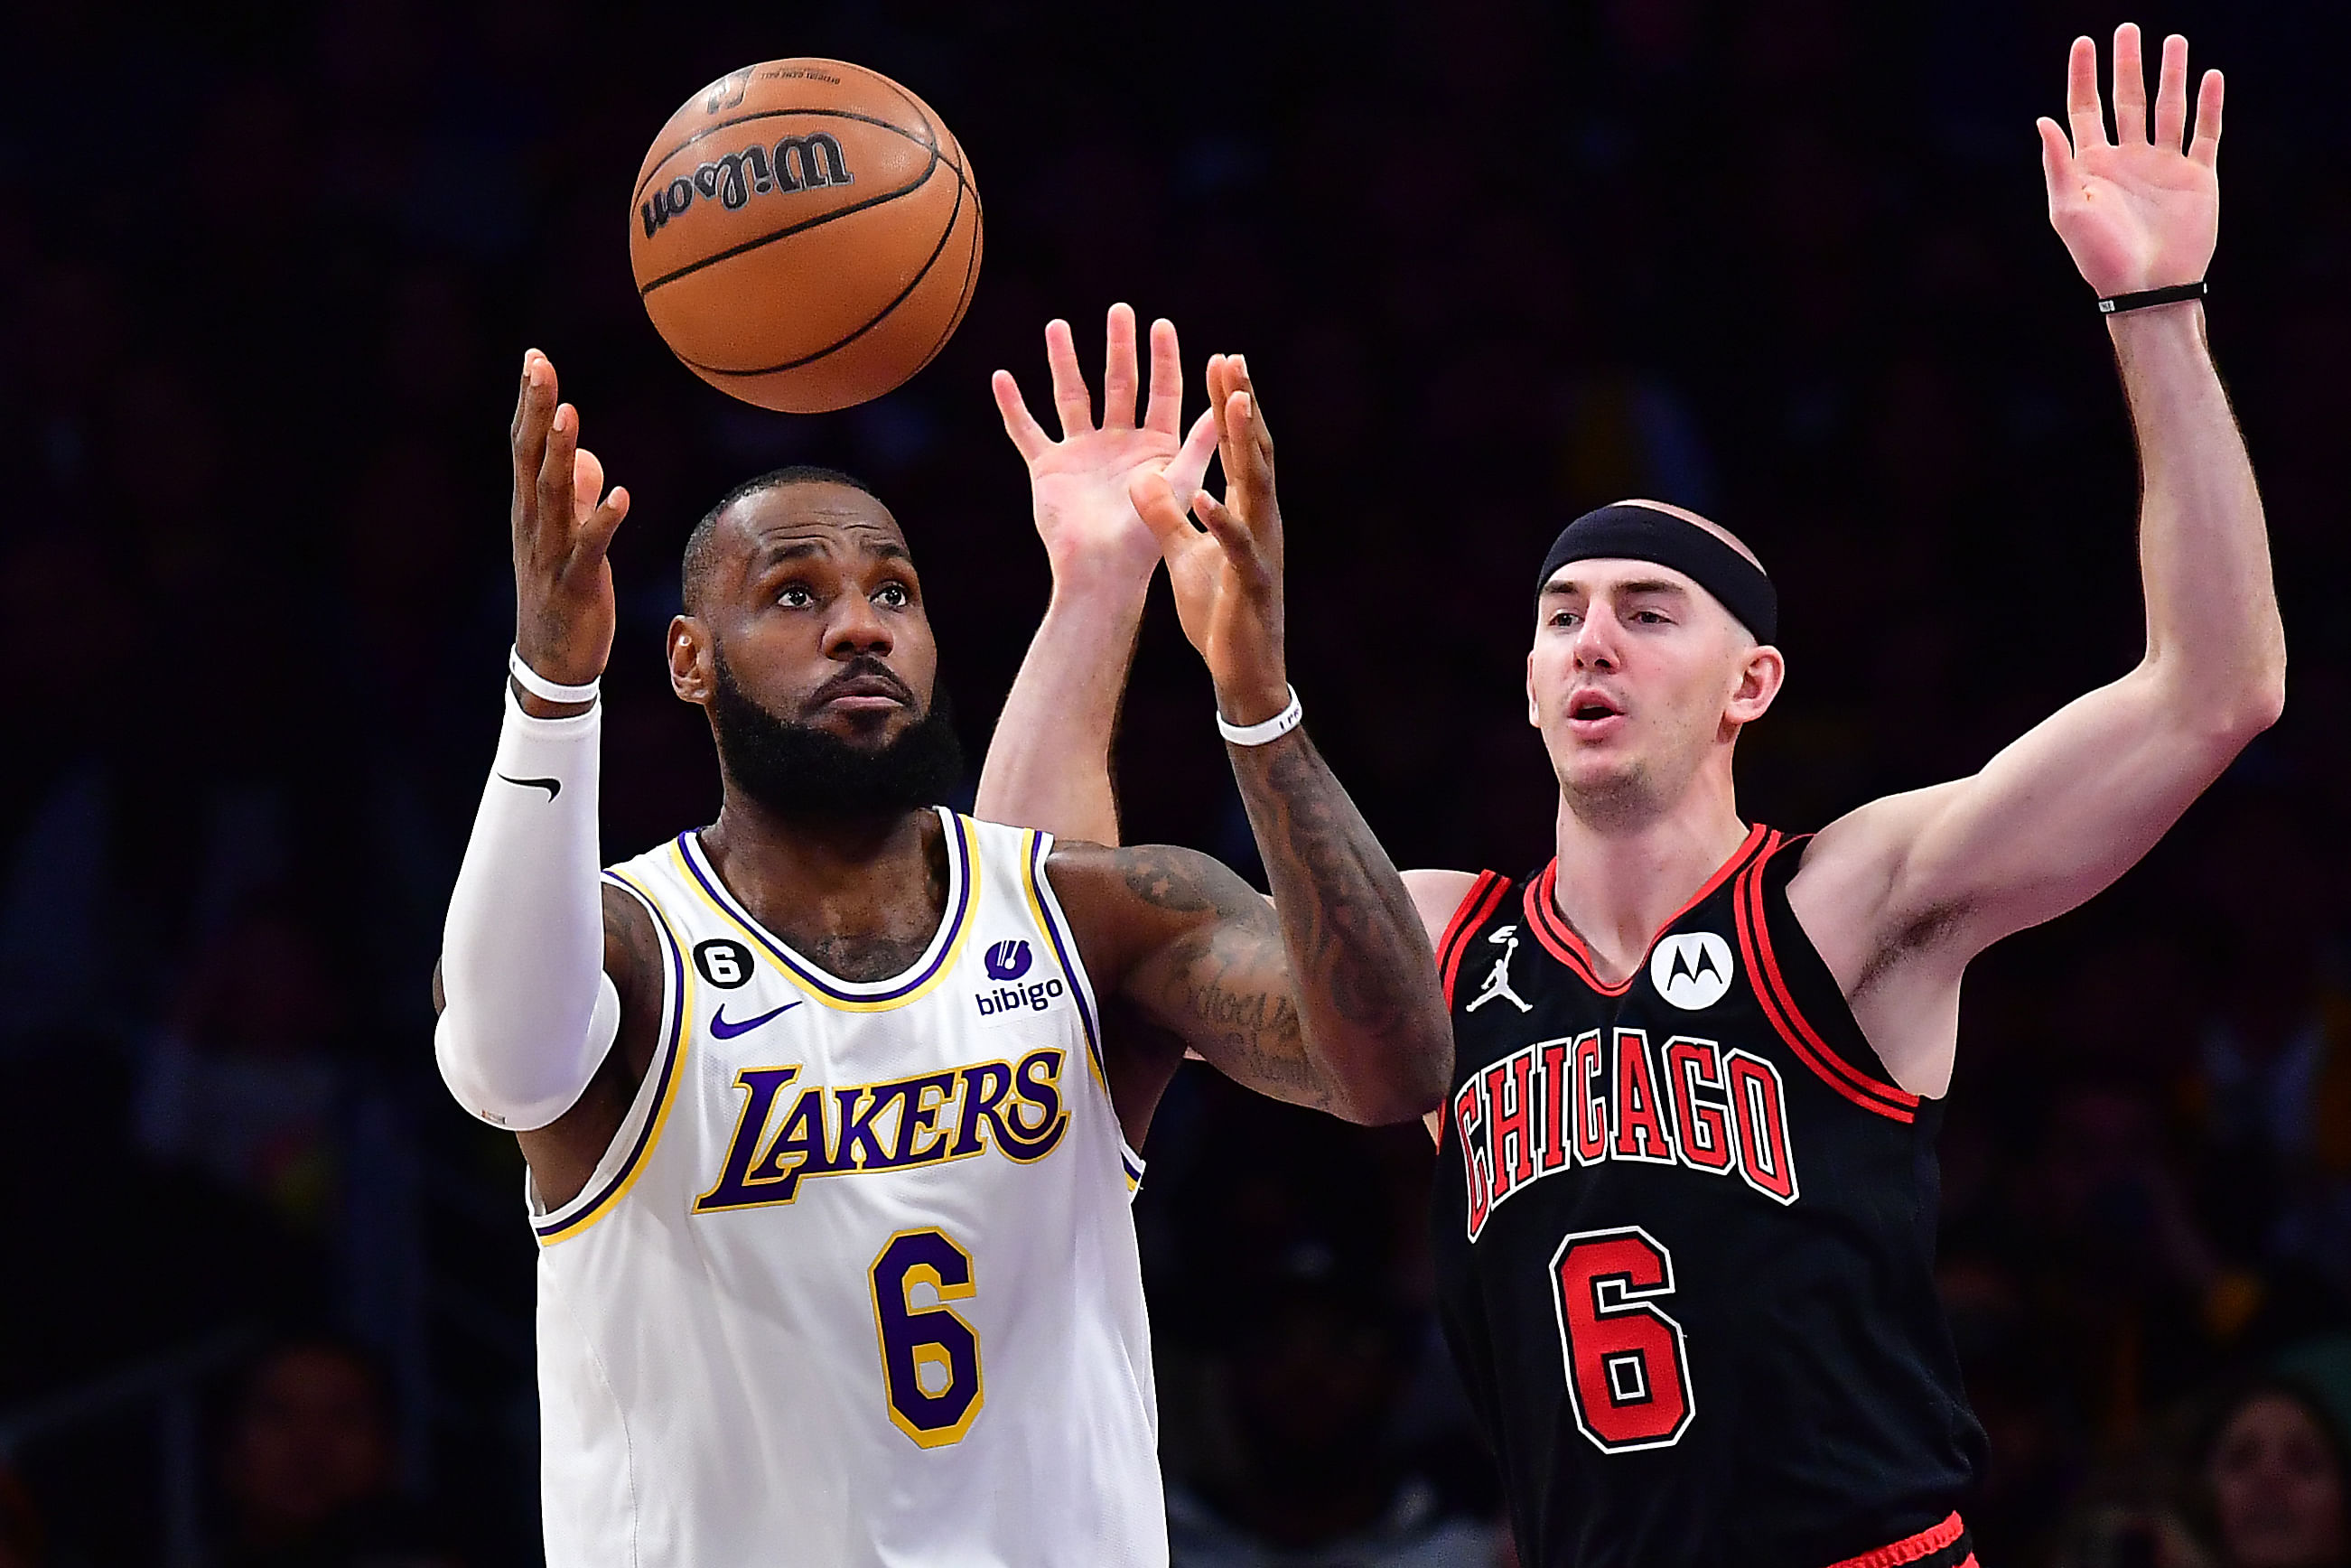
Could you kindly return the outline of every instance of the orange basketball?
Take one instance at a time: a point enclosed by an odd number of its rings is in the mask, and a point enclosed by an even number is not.
[[[982,256],[983,216],[967,156],[930,107],[889,78],[851,63],[796,57],[735,70],[683,105],[656,137],[636,180],[631,233],[632,261],[640,294],[659,333],[688,368],[729,394],[773,410],[808,413],[846,407],[891,392],[930,361],[956,329],[973,295]]]

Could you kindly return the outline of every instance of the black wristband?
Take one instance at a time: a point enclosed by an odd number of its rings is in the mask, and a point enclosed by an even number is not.
[[[2197,282],[2099,298],[2097,307],[2102,315],[2109,315],[2205,298],[2208,292],[2206,282],[2200,280]]]

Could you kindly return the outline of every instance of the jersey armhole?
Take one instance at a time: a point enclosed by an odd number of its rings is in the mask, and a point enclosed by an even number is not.
[[[1023,830],[1029,836],[1021,855],[1024,886],[1032,917],[1071,983],[1092,1071],[1120,1153],[1123,1175],[1130,1199],[1141,1185],[1147,1162],[1128,1142],[1110,1083],[1098,999],[1075,940],[1075,932],[1050,881],[1049,862],[1056,841],[1054,835],[1042,830]]]
[[[1782,840],[1775,833],[1761,853],[1737,878],[1734,886],[1735,925],[1756,998],[1775,1031],[1814,1076],[1855,1105],[1901,1124],[1914,1123],[1921,1098],[1860,1068],[1829,1043],[1801,1010],[1774,946],[1771,928],[1771,900],[1775,895],[1784,906],[1784,886],[1802,857],[1802,847],[1811,835]],[[1791,847],[1799,852],[1785,862],[1785,872],[1773,872],[1772,862]]]
[[[687,1022],[691,1015],[690,980],[683,946],[648,892],[614,870],[602,875],[604,885],[619,887],[640,902],[653,922],[663,957],[663,997],[658,1049],[621,1124],[580,1193],[565,1204],[542,1209],[528,1176],[525,1185],[533,1231],[542,1248],[580,1234],[604,1216],[625,1197],[649,1162],[674,1104],[685,1051]]]
[[[1479,873],[1455,912],[1435,950],[1447,1005],[1451,1009],[1461,959],[1469,936],[1484,923],[1510,885],[1509,879],[1489,870]]]

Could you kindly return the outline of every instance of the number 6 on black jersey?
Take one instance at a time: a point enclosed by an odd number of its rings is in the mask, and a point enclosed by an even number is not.
[[[1652,1302],[1675,1291],[1670,1254],[1639,1226],[1569,1234],[1550,1265],[1570,1394],[1580,1430],[1602,1451],[1616,1453],[1674,1446],[1695,1416],[1682,1325]]]

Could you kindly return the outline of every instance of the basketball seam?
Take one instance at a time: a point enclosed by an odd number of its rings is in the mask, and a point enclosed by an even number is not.
[[[952,337],[967,308],[975,281],[977,256],[984,226],[984,208],[975,186],[969,181],[958,141],[955,144],[957,156],[951,163],[960,184],[970,193],[974,204],[975,231],[967,251],[966,277],[958,293],[957,302],[938,339],[907,375],[909,380],[928,365]],[[952,135],[933,121],[926,107],[892,78],[882,76],[879,79],[899,97],[936,144],[943,135],[953,141]],[[959,207],[952,215],[940,248],[952,235],[953,225],[959,215]]]
[[[970,302],[976,282],[976,261],[980,237],[981,213],[975,202],[975,235],[967,259],[967,276],[955,310],[932,348],[908,376],[921,372],[941,352],[959,327]]]
[[[937,142],[935,130],[925,118],[923,130],[933,132],[933,141],[925,141],[901,126],[881,119],[849,110],[814,108],[765,110],[740,116],[696,133],[669,152],[647,172],[632,193],[632,204],[642,201],[658,175],[678,157],[705,139],[724,130],[758,120],[798,115],[843,119],[868,124],[894,133],[930,152],[935,162],[939,160],[941,150]]]
[[[705,374],[732,377],[754,377],[779,373],[817,361],[843,348],[874,329],[918,289],[945,250],[961,210],[966,188],[959,180],[956,204],[930,257],[901,293],[870,319],[842,338],[813,353],[773,366],[756,369],[730,370],[708,365],[679,355],[691,367]],[[976,216],[977,211],[977,192],[973,193]],[[934,149],[935,161],[945,162],[937,155]]]
[[[930,138],[933,148],[939,147],[943,140],[956,142],[956,152],[960,153],[960,142],[941,124],[934,123],[926,106],[891,78],[872,72],[876,80],[897,95],[914,114]],[[959,162],[950,162],[959,183],[971,192],[977,204],[978,193],[967,177],[967,170]]]
[[[967,273],[955,311],[933,347],[909,375],[917,374],[932,361],[952,338],[964,317],[975,290],[978,253],[984,228],[984,207],[974,187],[973,194],[975,230],[967,257]],[[957,172],[960,177],[963,172],[959,166]],[[952,220],[948,229],[952,233]]]
[[[779,240],[908,195],[925,186],[945,162],[936,147],[931,147],[929,162],[920,178],[908,184],[802,222],[790,225],[722,250],[652,280],[640,287],[641,298],[647,298],[657,289],[718,263]]]

